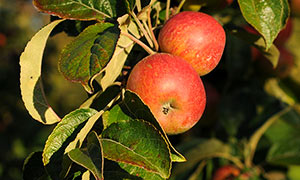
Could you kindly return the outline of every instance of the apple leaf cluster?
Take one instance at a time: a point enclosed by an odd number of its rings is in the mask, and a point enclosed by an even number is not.
[[[255,153],[259,142],[262,137],[268,138],[273,144],[266,156],[267,163],[284,165],[299,164],[299,156],[292,143],[299,144],[298,140],[284,141],[298,136],[297,132],[291,130],[296,122],[289,121],[289,117],[294,115],[299,118],[297,102],[292,94],[285,91],[284,83],[277,79],[264,79],[265,91],[258,89],[254,91],[245,88],[242,79],[250,76],[253,70],[247,67],[251,62],[242,60],[247,52],[251,58],[250,46],[254,47],[275,67],[281,64],[280,57],[285,56],[280,49],[283,41],[276,40],[287,25],[290,12],[288,0],[276,0],[262,1],[256,0],[220,1],[192,1],[194,12],[183,11],[189,6],[188,0],[177,1],[139,0],[32,0],[38,11],[51,15],[51,21],[37,32],[28,43],[20,58],[20,85],[23,102],[32,118],[43,124],[54,127],[45,144],[43,151],[32,152],[24,162],[23,179],[159,179],[195,179],[201,175],[208,179],[212,178],[213,158],[221,159],[220,164],[233,164],[236,169],[234,176],[242,176],[246,173],[261,176],[262,172],[254,163]],[[62,32],[75,37],[62,49],[57,63],[59,71],[66,80],[76,83],[80,83],[88,95],[87,99],[74,110],[62,116],[58,115],[47,99],[43,84],[42,73],[43,56],[48,38]],[[204,123],[206,118],[212,117],[217,113],[208,111],[203,113],[206,102],[208,107],[218,104],[222,108],[218,112],[223,119],[219,124],[230,138],[228,144],[214,137],[196,139],[183,146],[175,147],[169,134],[175,134],[184,132],[191,128],[202,116]],[[170,90],[157,111],[162,114],[172,115],[169,110],[180,111],[188,118],[196,116],[191,124],[179,130],[169,131],[151,104],[163,90]],[[205,81],[200,80],[212,76],[215,72],[210,73],[215,67],[228,70],[228,84],[221,86],[225,93],[221,102],[216,102],[218,98],[211,99]],[[265,123],[260,123],[250,137],[239,144],[232,139],[240,129],[236,127],[251,119],[267,119]],[[172,126],[181,128],[188,122],[179,120],[180,113],[171,116]],[[266,107],[276,100],[285,103],[272,112]],[[146,62],[140,71],[152,75],[144,77],[140,74],[131,79],[142,62]],[[273,137],[275,131],[288,131],[287,136],[282,139]],[[156,61],[152,64],[145,61],[156,57],[167,60],[158,67],[160,62]],[[187,108],[175,100],[181,94],[184,98]],[[254,27],[256,34],[245,30],[245,25]],[[239,89],[231,89],[233,83],[238,83]],[[258,110],[267,112],[268,116],[259,115]],[[168,82],[160,86],[156,81],[164,80]],[[188,44],[187,38],[199,42]],[[139,88],[145,88],[140,92],[135,91]],[[200,63],[196,68],[192,63]],[[257,84],[255,77],[251,83]],[[257,95],[262,98],[256,101]],[[195,126],[206,126],[200,123]],[[185,133],[196,133],[192,130]],[[183,18],[176,21],[182,14]],[[170,120],[165,124],[170,125]]]

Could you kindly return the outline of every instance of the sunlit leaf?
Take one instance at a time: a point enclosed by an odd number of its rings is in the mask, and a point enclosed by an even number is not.
[[[45,95],[42,83],[41,74],[42,61],[44,49],[48,38],[51,32],[62,20],[57,20],[59,21],[54,21],[43,28],[37,33],[33,37],[28,43],[25,49],[20,58],[20,64],[21,68],[20,77],[20,85],[22,97],[26,108],[31,116],[38,121],[44,124],[52,124],[60,121],[60,119],[48,103]]]
[[[128,32],[128,31],[132,34],[137,38],[140,38],[139,31],[136,25],[133,21],[129,19],[128,15],[124,15],[124,16],[119,18],[118,21],[120,24],[119,28],[121,29],[121,34],[119,40],[118,40],[116,48],[113,55],[111,59],[107,65],[104,70],[105,74],[103,78],[101,78],[100,83],[103,89],[105,89],[113,83],[117,78],[120,74],[126,60],[131,50],[135,43],[125,35],[122,35],[122,32]]]
[[[77,109],[64,117],[61,122],[57,124],[57,125],[49,136],[46,142],[43,152],[43,164],[47,167],[47,171],[53,175],[58,176],[60,171],[61,171],[63,158],[66,148],[71,141],[74,140],[77,134],[85,124],[86,121],[95,114],[98,112],[92,109]]]
[[[93,92],[93,88],[91,84],[93,77],[97,74],[101,72],[111,58],[114,52],[119,35],[119,30],[114,24],[108,23],[98,23],[88,27],[78,36],[70,43],[64,48],[61,54],[59,62],[59,69],[65,77],[67,79],[74,82],[80,82],[85,88],[89,93]]]
[[[99,111],[91,117],[90,117],[88,121],[80,131],[77,135],[75,139],[70,143],[69,144],[64,152],[68,152],[73,149],[81,147],[81,146],[85,139],[88,134],[96,122],[103,114],[107,109],[111,107],[114,102],[118,99],[118,96],[117,96],[120,92],[120,87],[116,85],[108,87],[104,92],[97,94],[99,93],[94,94],[99,97],[90,97],[93,99],[90,99],[92,102],[89,101],[84,103],[82,108],[84,107],[86,108],[92,106],[90,107]]]
[[[103,149],[104,157],[108,159],[123,163],[125,163],[142,168],[150,172],[155,173],[165,178],[169,177],[170,173],[171,166],[171,162],[169,150],[168,146],[163,137],[152,125],[147,122],[141,120],[137,120],[131,119],[129,120],[122,118],[123,116],[114,123],[113,123],[106,128],[101,135],[101,140],[103,145]],[[112,114],[111,117],[115,119]],[[117,114],[118,118],[120,116]]]
[[[47,0],[34,0],[33,2],[36,7],[41,11],[49,14],[58,16],[62,18],[70,19],[87,20],[95,19],[99,20],[103,20],[107,18],[114,18],[124,13],[125,11],[125,5],[123,0],[61,0],[57,1],[57,0],[53,1]]]
[[[270,0],[266,1],[256,0],[238,0],[239,5],[242,13],[246,21],[250,24],[264,37],[265,43],[265,49],[269,49],[280,31],[284,28],[286,23],[289,16],[289,6],[287,0]]]

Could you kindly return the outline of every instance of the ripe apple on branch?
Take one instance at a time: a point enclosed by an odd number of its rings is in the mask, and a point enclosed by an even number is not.
[[[158,42],[163,53],[158,53],[149,56],[140,61],[133,69],[128,79],[127,85],[127,89],[131,90],[139,95],[142,100],[148,105],[152,112],[167,134],[176,134],[185,132],[195,125],[200,119],[205,108],[206,100],[205,90],[199,75],[205,75],[214,69],[220,61],[225,45],[225,33],[223,27],[212,17],[204,13],[187,11],[179,13],[168,20],[159,33]]]

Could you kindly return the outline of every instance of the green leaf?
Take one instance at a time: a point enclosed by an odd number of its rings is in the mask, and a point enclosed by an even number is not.
[[[49,36],[51,32],[59,23],[64,20],[57,20],[59,21],[54,21],[43,28],[37,33],[33,37],[28,43],[25,49],[20,58],[20,65],[21,69],[20,76],[20,84],[22,99],[24,103],[26,108],[31,116],[38,121],[44,124],[52,124],[60,121],[60,119],[48,103],[45,95],[41,78],[41,71],[43,54],[46,43]]]
[[[103,119],[104,130],[105,129],[111,125],[111,124],[116,123],[122,121],[126,121],[131,120],[131,118],[125,114],[124,114],[119,105],[115,105],[110,111],[106,111],[103,115],[102,117]]]
[[[33,152],[25,159],[23,167],[23,179],[26,180],[44,180],[48,179],[50,180],[44,166],[43,167],[42,156],[42,152]]]
[[[272,126],[268,128],[269,129],[265,132],[265,136],[273,143],[281,142],[283,141],[287,141],[288,139],[300,137],[300,128],[299,124],[297,125],[285,121],[289,120],[286,118],[294,118],[300,120],[299,116],[299,114],[297,118],[293,117],[295,112],[294,111],[290,111],[292,112],[289,112],[272,124]]]
[[[265,41],[265,49],[269,49],[280,31],[284,28],[286,23],[289,16],[289,6],[287,0],[270,0],[266,1],[256,0],[238,0],[239,5],[242,13],[246,21],[254,27],[263,37]]]
[[[69,44],[64,48],[61,54],[59,62],[59,69],[65,77],[67,79],[74,82],[80,82],[85,88],[89,93],[93,92],[92,81],[95,75],[101,73],[102,69],[104,68],[111,58],[114,52],[119,35],[119,29],[114,24],[108,23],[96,23],[98,24],[92,25],[87,28]]]
[[[269,163],[283,165],[300,165],[300,138],[298,137],[299,138],[294,138],[274,144],[269,151],[267,156],[267,160]]]
[[[119,18],[118,21],[120,25],[119,28],[121,29],[121,34],[119,39],[117,43],[116,49],[111,59],[107,65],[104,70],[105,74],[102,79],[101,77],[100,83],[102,88],[105,89],[113,83],[121,73],[122,69],[127,58],[135,43],[135,42],[130,39],[126,36],[122,34],[122,32],[129,32],[139,39],[141,37],[139,33],[139,30],[135,23],[134,23],[132,19],[130,19],[128,15],[124,15],[124,16]]]
[[[300,136],[300,114],[294,109],[290,109],[289,111],[282,115],[278,117],[278,119],[269,127],[265,133],[265,135],[272,143],[276,143],[286,141],[293,138],[299,138]]]
[[[112,124],[104,130],[101,136],[101,140],[103,145],[103,152],[105,158],[119,162],[128,164],[142,168],[150,172],[158,174],[164,178],[168,178],[170,176],[171,164],[171,160],[168,146],[164,138],[157,129],[147,122],[142,120],[125,120],[121,119],[116,123]]]
[[[103,179],[103,166],[104,160],[102,154],[102,146],[100,141],[97,136],[96,132],[91,132],[88,137],[87,140],[87,149],[81,149],[77,148],[72,150],[68,153],[68,155],[72,161],[73,161],[89,170],[93,174],[96,179]]]
[[[125,114],[124,113],[121,109],[119,105],[115,105],[111,110],[104,113],[102,117],[103,119],[104,129],[110,126],[111,124],[120,122],[125,121],[132,120],[130,117]],[[157,174],[153,173],[147,171],[142,168],[125,163],[118,162],[118,163],[122,169],[126,170],[129,173],[133,175],[137,175],[138,173],[138,176],[148,180],[154,179],[154,180],[158,179],[162,179],[162,177]]]
[[[132,175],[130,174],[119,166],[120,163],[116,162],[106,159],[105,158],[104,167],[104,175],[105,179],[111,180],[109,179],[116,180],[142,180],[142,178],[136,176],[136,174]]]
[[[119,98],[118,95],[120,94],[121,90],[119,85],[114,85],[109,87],[103,92],[100,91],[96,93],[85,101],[80,107],[81,108],[88,108],[90,107],[99,111],[88,120],[88,121],[80,131],[77,135],[75,139],[70,143],[66,149],[66,153],[67,152],[75,148],[81,147],[81,146],[87,135],[90,131],[96,122],[103,114],[106,110],[106,109],[110,108],[114,101],[115,101]]]
[[[129,12],[133,11],[134,8],[136,4],[136,1],[134,0],[125,0],[125,3],[127,11]]]
[[[47,139],[43,152],[43,163],[45,167],[46,165],[47,170],[51,175],[58,176],[59,172],[61,171],[62,165],[63,160],[66,148],[71,141],[74,140],[77,134],[84,125],[87,120],[98,112],[92,109],[77,109],[64,117],[61,122],[59,122]]]
[[[103,20],[109,18],[114,18],[124,13],[125,7],[124,1],[116,0],[61,0],[57,1],[45,0],[34,0],[33,2],[36,7],[41,11],[49,14],[58,16],[62,18],[68,19],[87,20],[94,20],[92,19]]]
[[[91,106],[94,109],[98,110],[100,112],[98,112],[92,116],[80,131],[77,135],[75,139],[67,146],[66,151],[67,152],[75,148],[79,148],[82,144],[88,134],[96,122],[102,115],[106,110],[110,108],[115,101],[119,98],[118,94],[120,93],[120,87],[117,85],[113,85],[115,86],[111,86],[101,93],[95,93],[96,97],[93,96],[82,105],[82,108],[86,108]]]
[[[151,111],[148,106],[146,106],[138,96],[138,95],[133,92],[126,90],[124,99],[121,103],[120,106],[121,107],[123,112],[131,117],[132,117],[136,119],[142,119],[147,121],[154,125],[157,129],[161,132],[168,143],[171,151],[171,158],[173,162],[184,162],[185,160],[184,156],[183,156],[173,147],[168,138],[166,134],[161,127],[151,112]]]
[[[121,168],[128,172],[129,174],[134,175],[135,175],[142,178],[142,179],[153,180],[163,180],[167,178],[163,178],[159,175],[155,173],[150,172],[146,170],[143,168],[142,168],[125,163],[118,162],[120,163],[117,164],[119,164]]]

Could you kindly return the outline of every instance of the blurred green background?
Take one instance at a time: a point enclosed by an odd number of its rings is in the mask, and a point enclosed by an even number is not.
[[[0,93],[0,179],[6,180],[15,179],[15,180],[22,179],[22,167],[25,159],[32,151],[42,150],[45,142],[52,129],[55,126],[45,126],[32,119],[25,108],[21,98],[19,75],[20,70],[19,63],[19,57],[26,45],[26,44],[39,29],[49,22],[49,15],[39,13],[33,6],[31,0],[0,0]],[[62,48],[70,39],[65,34],[61,33],[48,41],[44,55],[43,64],[43,80],[44,86],[49,102],[57,112],[61,116],[76,108],[87,96],[83,89],[79,84],[74,84],[67,81],[60,75],[57,69],[57,64],[58,50]]]

